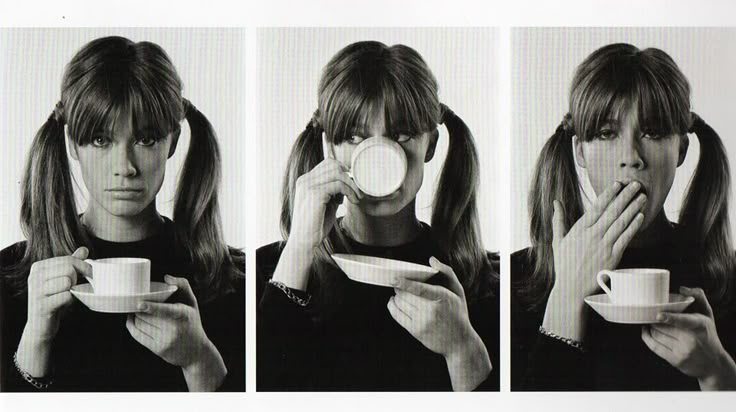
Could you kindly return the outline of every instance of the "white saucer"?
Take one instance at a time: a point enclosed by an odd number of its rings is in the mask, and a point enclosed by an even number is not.
[[[629,324],[644,324],[657,323],[656,319],[658,314],[664,312],[678,313],[683,311],[694,301],[694,297],[686,297],[682,295],[674,293],[670,294],[668,303],[640,306],[617,305],[612,303],[608,295],[604,294],[593,295],[585,298],[584,301],[606,320],[610,322]]]
[[[162,302],[169,298],[177,289],[177,285],[170,285],[160,282],[150,282],[150,292],[131,295],[97,295],[93,293],[92,285],[88,283],[76,285],[71,288],[71,293],[86,306],[91,310],[98,312],[113,313],[129,313],[136,312],[138,303],[143,301],[156,302]]]
[[[403,278],[420,281],[425,281],[439,272],[428,266],[396,260],[362,255],[340,254],[334,254],[332,257],[340,268],[346,273],[347,277],[355,281],[380,286],[392,287],[394,280]]]

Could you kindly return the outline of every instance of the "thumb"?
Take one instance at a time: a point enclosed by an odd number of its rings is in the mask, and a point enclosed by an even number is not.
[[[553,234],[553,244],[557,244],[562,240],[566,233],[566,230],[564,216],[564,209],[562,205],[558,200],[553,200],[553,220],[552,224]]]
[[[182,277],[174,277],[169,275],[165,275],[164,280],[166,284],[173,285],[177,286],[178,289],[177,294],[181,301],[181,302],[198,310],[198,306],[196,298],[190,285],[187,279]]]
[[[89,250],[86,247],[82,246],[75,250],[71,256],[76,258],[79,259],[83,260],[87,258],[89,254]]]

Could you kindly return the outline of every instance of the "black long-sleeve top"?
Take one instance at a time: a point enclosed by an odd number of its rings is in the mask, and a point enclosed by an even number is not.
[[[284,243],[278,242],[260,248],[257,252],[257,296],[258,300],[257,331],[257,386],[259,391],[283,390],[312,391],[326,390],[331,391],[353,390],[384,391],[435,391],[452,389],[449,373],[444,358],[426,348],[392,318],[387,308],[388,299],[395,293],[392,288],[354,282],[340,272],[341,300],[338,308],[326,319],[318,320],[319,301],[311,303],[305,309],[288,298],[283,291],[268,283],[278,262]],[[473,327],[481,337],[490,355],[493,371],[477,390],[499,390],[499,324],[498,283],[490,268],[483,275],[487,291],[493,294],[469,304],[469,316]],[[430,228],[427,225],[419,238],[404,245],[393,247],[366,246],[348,238],[352,253],[397,259],[426,265],[437,250],[430,238]],[[498,269],[498,259],[494,255],[495,274]],[[293,291],[303,297],[307,294]]]
[[[125,326],[127,314],[98,313],[90,310],[79,301],[75,300],[61,320],[59,331],[53,342],[51,385],[47,390],[64,392],[91,391],[186,391],[187,387],[181,368],[169,364],[133,339]],[[228,373],[219,391],[245,391],[245,281],[241,278],[233,282],[234,291],[199,304],[201,321],[205,332],[223,357]],[[192,273],[174,245],[174,223],[167,219],[164,229],[154,236],[135,242],[110,242],[91,236],[89,246],[92,259],[112,257],[143,257],[151,260],[151,281],[162,282],[165,274],[192,279]],[[15,368],[12,360],[27,320],[27,293],[17,295],[6,274],[0,278],[0,346],[1,350],[0,391],[36,391],[35,387],[25,381]],[[0,253],[0,268],[8,268],[20,261],[26,246],[24,241],[3,249]],[[177,300],[176,292],[168,301]],[[86,281],[80,276],[79,284]]]
[[[566,390],[582,391],[599,390],[608,391],[699,390],[697,379],[686,376],[650,350],[641,338],[641,325],[620,324],[608,322],[586,305],[587,325],[583,352],[558,340],[539,333],[545,311],[546,301],[534,308],[522,292],[522,286],[531,274],[534,265],[528,248],[511,255],[512,294],[511,299],[511,390],[539,390],[543,391]],[[693,287],[703,287],[704,283],[697,257],[679,230],[673,228],[673,232],[663,237],[659,245],[645,248],[628,247],[617,268],[653,267],[669,269],[670,273],[670,290],[676,294],[680,286]],[[733,317],[725,310],[716,315],[717,332],[726,350],[733,356],[736,348],[736,329]]]

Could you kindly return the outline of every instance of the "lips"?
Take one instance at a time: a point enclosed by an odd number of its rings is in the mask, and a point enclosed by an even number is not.
[[[143,188],[118,187],[107,189],[106,188],[106,192],[110,193],[114,199],[134,199],[138,197],[143,193]]]

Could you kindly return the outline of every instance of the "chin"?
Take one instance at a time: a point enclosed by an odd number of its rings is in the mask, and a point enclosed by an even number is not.
[[[116,201],[109,204],[105,205],[104,209],[112,216],[121,217],[134,217],[139,215],[146,209],[146,205],[135,202],[120,201]]]
[[[394,199],[396,200],[384,201],[363,201],[359,206],[362,212],[369,216],[379,217],[392,216],[397,214],[406,206],[399,201],[402,199]]]

